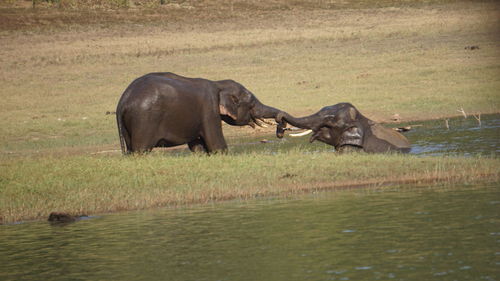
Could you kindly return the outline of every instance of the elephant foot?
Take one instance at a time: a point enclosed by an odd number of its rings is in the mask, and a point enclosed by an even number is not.
[[[207,153],[208,151],[208,150],[205,143],[203,139],[199,138],[195,140],[188,143],[188,146],[191,151],[195,153]]]

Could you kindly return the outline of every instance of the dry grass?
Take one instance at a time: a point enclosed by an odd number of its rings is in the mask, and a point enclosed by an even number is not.
[[[42,140],[56,148],[67,143],[94,145],[117,143],[114,120],[106,111],[113,111],[121,92],[136,77],[152,71],[171,71],[185,75],[219,79],[231,78],[242,83],[266,103],[300,115],[316,111],[323,106],[345,101],[351,102],[370,117],[385,122],[394,113],[399,113],[405,120],[435,118],[457,114],[456,109],[462,106],[469,112],[484,113],[498,112],[500,80],[498,37],[498,6],[493,3],[461,3],[415,8],[407,7],[354,10],[331,10],[327,9],[270,11],[261,12],[261,18],[231,18],[212,23],[199,19],[191,24],[171,26],[165,23],[137,25],[115,25],[94,30],[86,25],[66,28],[6,32],[1,38],[0,67],[1,99],[0,126],[2,130],[0,142],[4,148],[27,147],[26,142]],[[473,51],[463,49],[469,45],[478,45],[481,49]]]
[[[265,155],[257,153],[232,155],[166,157],[162,155],[150,155],[146,157],[90,157],[86,156],[30,159],[3,159],[0,195],[0,222],[5,223],[22,220],[46,218],[50,212],[56,211],[87,215],[125,210],[131,210],[233,199],[247,199],[259,196],[288,195],[319,190],[360,186],[373,187],[399,183],[445,184],[479,182],[483,181],[496,182],[500,180],[500,160],[491,158],[421,158],[404,155],[375,155],[359,154],[340,156],[328,152],[305,154],[300,151],[291,151],[274,155]]]
[[[318,10],[334,10],[378,8],[391,7],[422,7],[456,2],[456,0],[399,1],[389,0],[372,0],[356,1],[334,0],[203,0],[165,0],[162,6],[158,0],[5,0],[0,3],[0,7],[3,11],[0,20],[0,30],[43,30],[64,29],[70,26],[74,28],[79,26],[106,27],[124,24],[164,24],[173,25],[177,27],[195,24],[221,23],[236,19],[252,19],[262,21],[269,17],[274,17],[278,14],[294,11],[298,14]]]
[[[41,217],[54,210],[92,213],[225,198],[250,197],[262,194],[279,194],[337,185],[429,180],[461,181],[498,180],[498,159],[455,159],[367,156],[338,158],[328,153],[304,156],[299,152],[275,156],[247,154],[235,156],[200,158],[193,156],[182,158],[155,156],[135,159],[107,156],[82,156],[99,150],[119,149],[114,115],[106,115],[106,111],[113,111],[122,92],[133,79],[148,72],[165,71],[211,79],[233,79],[240,82],[257,95],[262,102],[298,115],[313,113],[323,106],[345,101],[353,103],[366,115],[378,121],[386,121],[397,112],[404,121],[446,117],[459,114],[456,110],[462,107],[469,113],[499,113],[500,95],[499,5],[495,2],[435,1],[429,4],[404,3],[395,5],[394,1],[363,2],[361,6],[341,6],[345,1],[235,1],[233,6],[217,6],[221,1],[185,1],[191,7],[131,8],[110,11],[106,8],[79,10],[75,7],[26,9],[22,8],[0,8],[0,160],[0,207],[4,221]],[[224,126],[228,138],[253,130]],[[355,173],[348,168],[339,169],[335,164],[364,166],[367,172]],[[390,169],[380,171],[377,167],[405,167],[395,180]],[[189,170],[201,173],[199,178],[186,175]],[[481,47],[475,50],[464,49],[472,45]],[[294,165],[286,164],[290,158],[295,159]],[[61,159],[46,155],[55,153]]]

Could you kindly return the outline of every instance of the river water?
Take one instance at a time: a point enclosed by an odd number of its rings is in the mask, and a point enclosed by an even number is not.
[[[438,156],[442,155],[453,156],[471,156],[475,155],[492,156],[496,156],[500,154],[500,114],[491,114],[489,115],[481,115],[481,124],[472,116],[451,118],[447,120],[448,128],[446,125],[446,119],[397,124],[386,124],[385,127],[403,127],[410,126],[411,130],[402,134],[410,140],[412,147],[410,154],[426,156]],[[309,135],[301,137],[291,137],[287,132],[283,140],[277,140],[275,136],[271,135],[264,137],[250,137],[233,139],[229,139],[230,151],[234,153],[242,153],[254,151],[261,153],[274,153],[288,151],[295,148],[308,153],[312,153],[322,151],[334,151],[334,147],[317,141],[309,144]]]
[[[470,156],[478,154],[492,156],[496,156],[500,154],[500,114],[481,116],[481,123],[471,115],[466,118],[461,117],[448,119],[448,127],[446,127],[446,120],[438,120],[409,124],[413,128],[405,134],[412,143],[411,154],[439,156],[440,155],[455,155]]]
[[[0,280],[247,280],[500,280],[500,190],[497,184],[486,186],[450,186],[433,188],[402,186],[389,189],[362,189],[322,192],[285,199],[274,198],[179,208],[165,208],[147,211],[127,212],[90,218],[66,225],[52,225],[46,222],[36,222],[0,226]],[[500,115],[483,116],[481,128],[475,119],[456,118],[449,120],[447,129],[443,120],[412,124],[413,129],[406,134],[413,144],[412,153],[419,155],[490,155],[496,157],[499,152]],[[273,153],[298,148],[307,153],[329,150],[333,147],[319,143],[309,144],[306,138],[287,138],[283,141],[262,141],[262,137],[253,139],[232,140],[230,149],[235,153],[254,151]]]
[[[500,191],[497,186],[459,187],[422,188],[362,189],[346,191],[323,192],[286,199],[264,199],[241,202],[231,202],[175,209],[168,208],[146,211],[115,214],[92,218],[67,225],[51,225],[45,222],[0,226],[0,280],[500,280]]]

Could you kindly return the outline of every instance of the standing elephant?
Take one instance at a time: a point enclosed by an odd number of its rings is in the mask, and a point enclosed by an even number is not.
[[[283,137],[284,129],[287,123],[300,128],[312,130],[313,134],[310,139],[310,142],[317,140],[334,146],[337,151],[352,150],[363,150],[367,152],[385,152],[394,151],[407,153],[411,148],[409,141],[401,134],[393,130],[386,128],[362,115],[351,103],[340,103],[330,106],[324,107],[318,112],[309,116],[300,118],[296,118],[284,112],[279,113],[275,120],[279,123],[277,130],[277,138]]]
[[[122,95],[117,107],[116,114],[122,151],[125,154],[133,152],[146,152],[151,151],[153,147],[168,147],[180,145],[187,143],[191,151],[204,151],[208,153],[219,151],[224,151],[228,148],[223,135],[221,120],[231,125],[241,126],[246,125],[260,125],[258,120],[264,118],[275,118],[280,111],[275,108],[264,105],[248,90],[240,84],[231,80],[214,81],[198,78],[189,78],[166,72],[164,73],[151,73],[135,79],[128,87]]]

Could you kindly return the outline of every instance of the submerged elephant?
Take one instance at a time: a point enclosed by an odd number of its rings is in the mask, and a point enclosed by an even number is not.
[[[77,221],[83,219],[88,218],[88,216],[86,215],[72,215],[67,213],[59,212],[51,212],[49,216],[48,221],[54,224],[65,224]]]
[[[133,152],[149,152],[155,147],[168,147],[180,145],[187,143],[191,151],[204,151],[208,153],[216,151],[224,151],[228,148],[223,135],[221,120],[231,125],[241,126],[246,125],[260,125],[259,119],[268,118],[275,118],[280,111],[275,108],[262,104],[253,94],[240,84],[231,80],[214,81],[198,78],[189,78],[167,72],[165,73],[151,73],[135,79],[128,87],[122,95],[116,110],[117,121],[122,152],[125,154]]]
[[[284,112],[279,113],[275,120],[279,123],[277,130],[277,138],[283,137],[284,129],[287,123],[300,128],[312,130],[313,134],[310,139],[310,142],[317,140],[334,146],[337,151],[352,150],[362,150],[368,152],[385,152],[394,151],[407,153],[411,148],[409,141],[401,134],[393,130],[386,128],[362,115],[351,103],[340,103],[330,106],[324,107],[318,112],[312,115],[300,118],[296,118]]]

